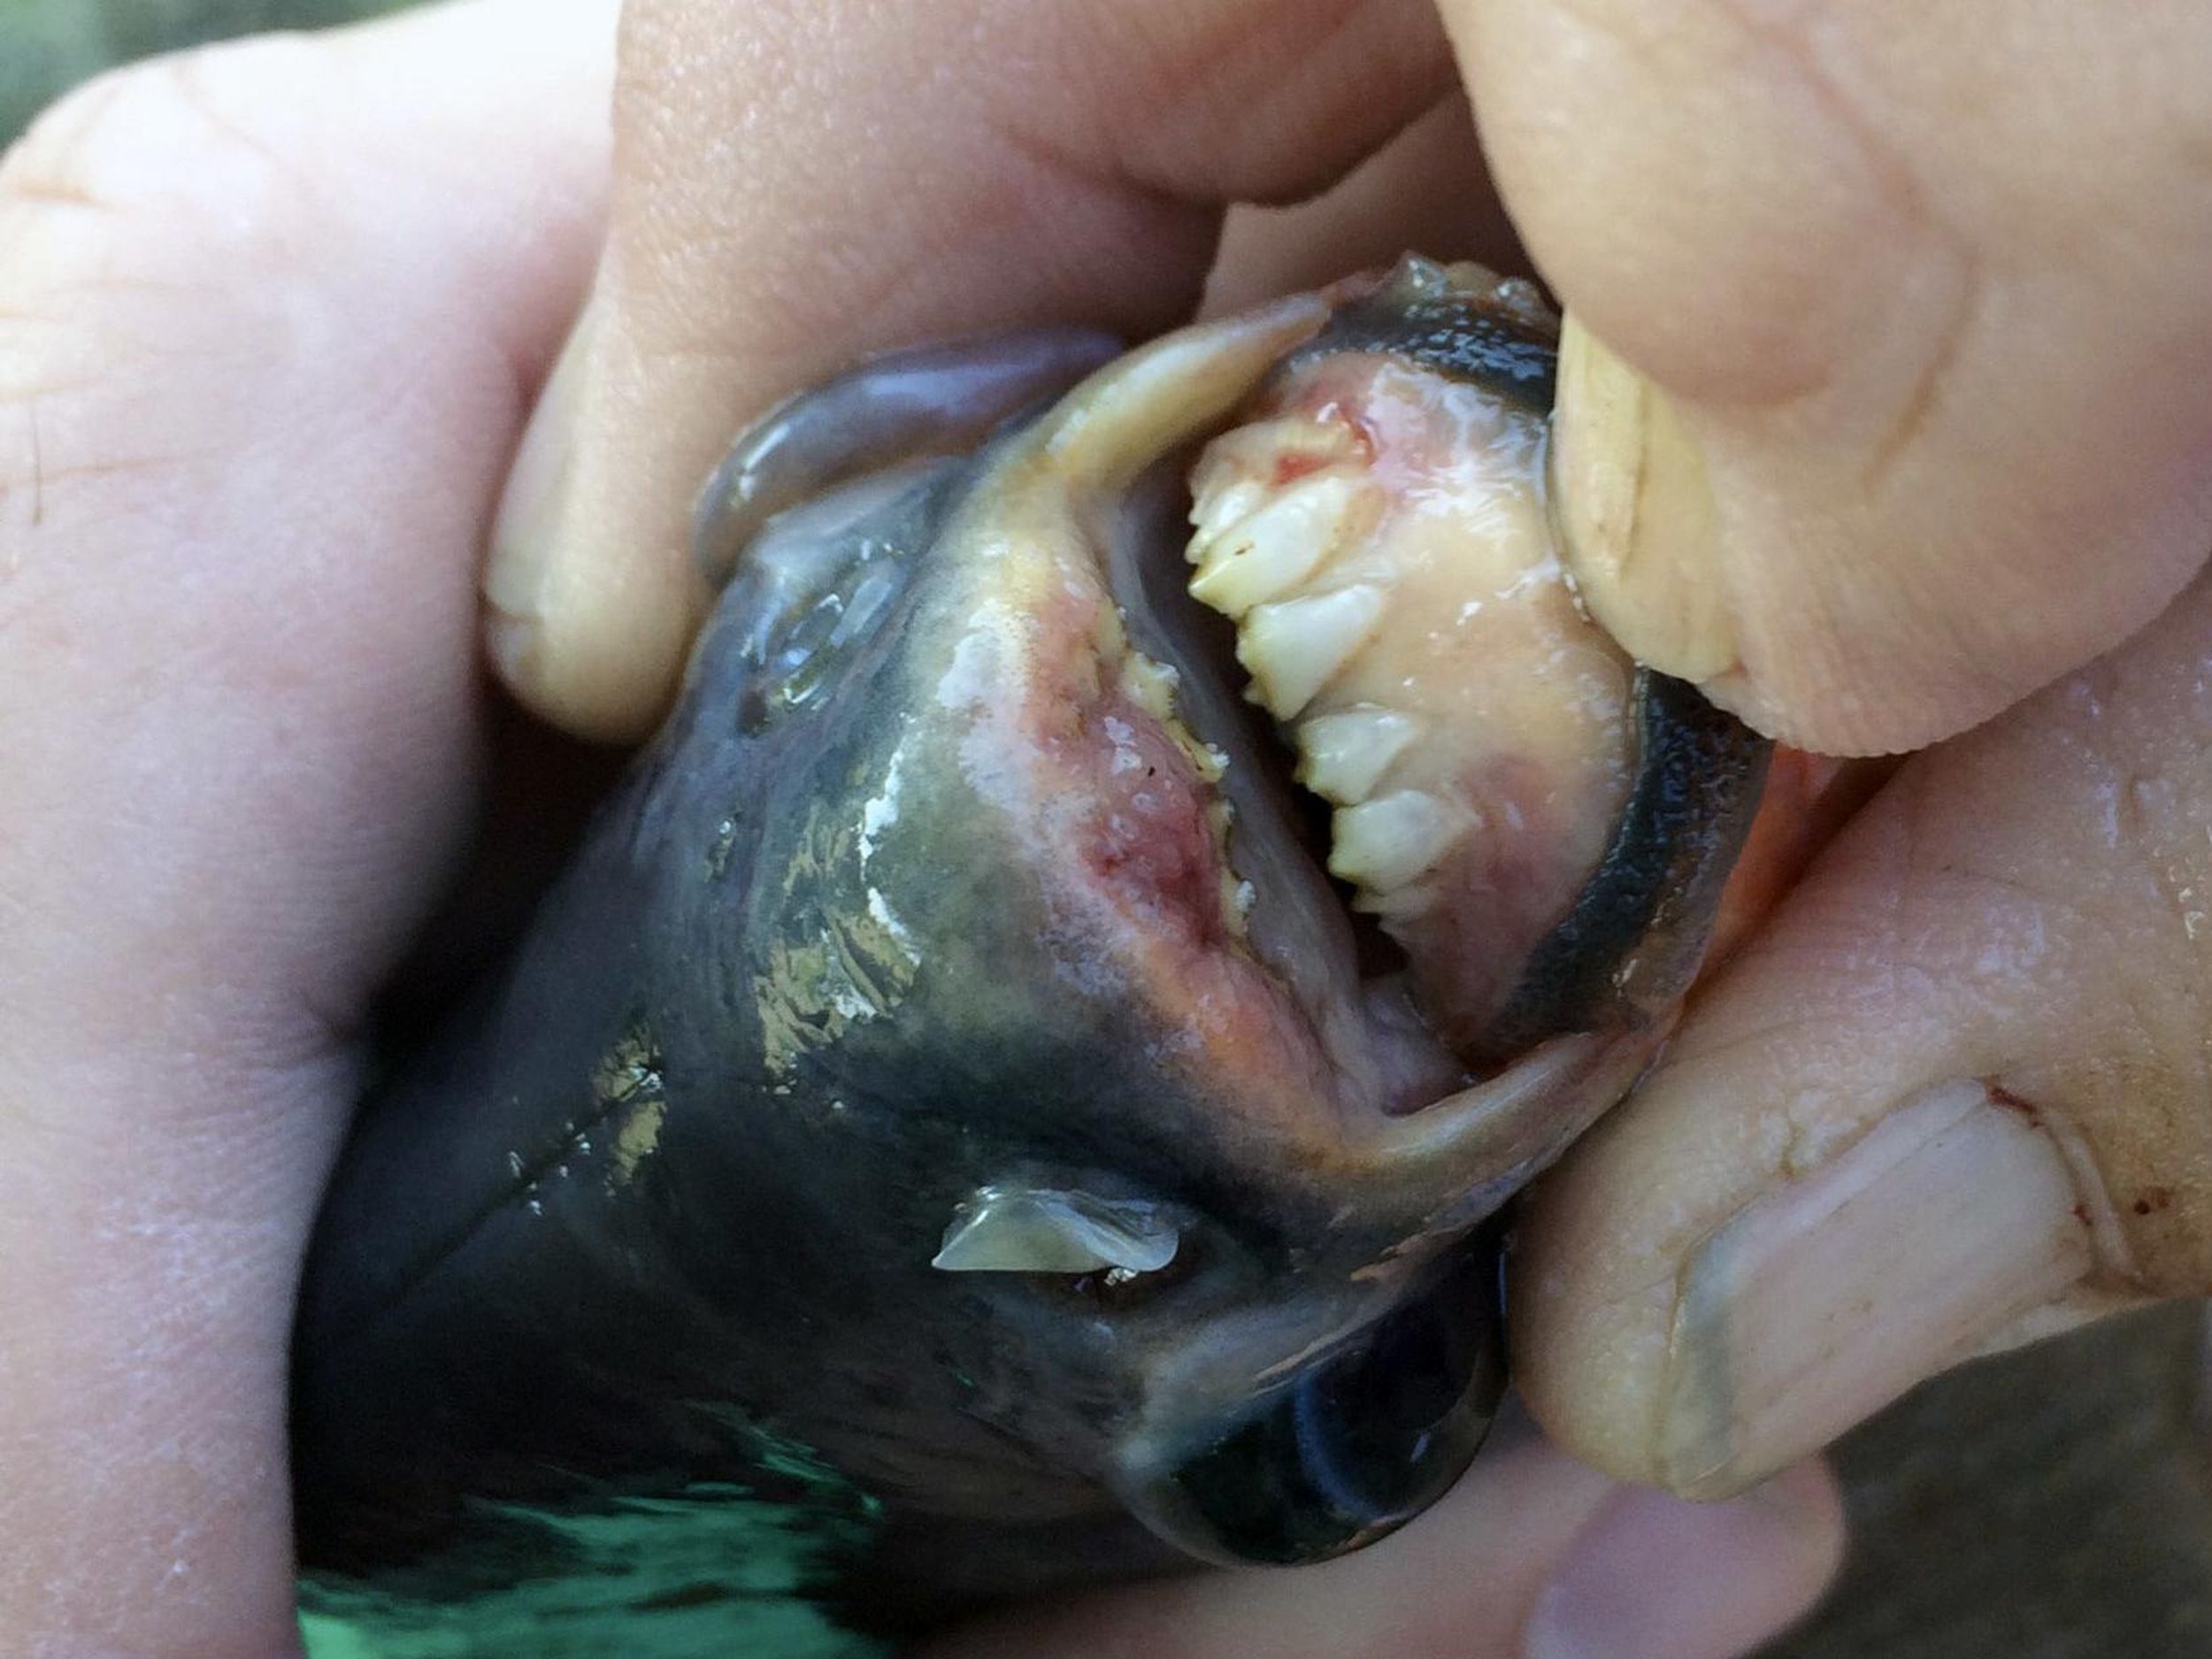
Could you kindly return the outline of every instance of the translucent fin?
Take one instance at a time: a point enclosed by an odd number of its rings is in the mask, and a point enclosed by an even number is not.
[[[1157,1205],[1141,1201],[1102,1199],[1082,1192],[1011,1185],[985,1186],[959,1208],[931,1265],[942,1271],[1080,1274],[1110,1269],[1134,1274],[1158,1271],[1172,1262],[1179,1244],[1179,1230]]]

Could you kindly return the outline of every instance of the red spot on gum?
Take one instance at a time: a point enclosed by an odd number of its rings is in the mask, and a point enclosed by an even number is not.
[[[1222,866],[1208,811],[1208,794],[1188,754],[1124,687],[1119,663],[1101,657],[1094,632],[1096,611],[1086,602],[1072,599],[1041,616],[1044,659],[1054,666],[1041,680],[1037,730],[1058,795],[1082,808],[1073,844],[1076,866],[1106,889],[1120,906],[1180,925],[1186,941],[1201,947],[1218,943],[1229,937],[1222,904]]]
[[[2144,1188],[2132,1205],[2133,1212],[2139,1216],[2147,1216],[2169,1208],[2174,1196],[2172,1188],[2162,1185]]]
[[[2077,1202],[2071,1207],[2071,1212],[2074,1217],[2083,1226],[2091,1225],[2091,1217],[2085,1203]]]
[[[1189,759],[1149,715],[1124,698],[1110,695],[1081,724],[1087,751],[1079,761],[1091,773],[1096,801],[1084,855],[1087,866],[1128,901],[1156,908],[1189,924],[1201,941],[1212,942],[1223,935],[1220,870],[1206,811]]]

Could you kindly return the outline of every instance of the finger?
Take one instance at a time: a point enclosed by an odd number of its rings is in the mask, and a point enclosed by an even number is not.
[[[487,581],[494,658],[511,686],[554,721],[585,733],[632,738],[659,717],[704,594],[684,546],[692,499],[739,427],[780,396],[887,348],[1041,323],[1082,323],[1142,335],[1187,316],[1196,302],[1228,201],[1293,197],[1317,189],[1442,95],[1451,73],[1430,0],[1121,0],[1094,6],[1038,6],[1023,0],[933,0],[895,7],[818,0],[631,0],[617,104],[618,169],[611,236],[594,295],[518,464]]]
[[[1527,274],[1529,265],[1484,170],[1471,111],[1463,96],[1455,93],[1413,122],[1322,196],[1286,206],[1243,205],[1229,211],[1201,308],[1203,316],[1230,314],[1280,296],[1326,285],[1357,269],[1386,267],[1409,250],[1440,261],[1472,260],[1507,274]]]
[[[90,87],[50,115],[0,171],[0,1625],[11,1650],[241,1656],[289,1652],[295,1641],[284,1471],[284,1337],[305,1225],[347,1103],[348,1033],[388,956],[421,913],[465,826],[476,717],[474,561],[530,390],[549,360],[596,242],[613,19],[610,5],[508,3],[444,9],[356,35],[254,43],[149,65]]]
[[[1714,987],[1640,1093],[1539,1189],[1518,1270],[1519,1375],[1540,1418],[1572,1448],[1609,1471],[1702,1494],[1732,1490],[1827,1441],[1927,1374],[1965,1356],[2139,1298],[2212,1291],[2212,697],[2202,667],[2212,647],[2212,580],[2206,580],[2147,634],[1985,729],[1909,763]]]
[[[1802,1614],[1824,1587],[1840,1559],[1843,1525],[1833,1485],[1823,1468],[1809,1464],[1728,1504],[1697,1505],[1608,1482],[1535,1439],[1489,1453],[1444,1502],[1392,1539],[1355,1556],[1311,1569],[1210,1575],[1112,1593],[1070,1607],[1006,1618],[932,1647],[921,1659],[1734,1659]]]
[[[1563,366],[1558,459],[1582,591],[1638,656],[1688,678],[1772,734],[1824,753],[1912,748],[1963,728],[2110,647],[2158,614],[2212,546],[2212,290],[2182,279],[2212,258],[2212,174],[2203,167],[2212,15],[2185,0],[2144,4],[2044,0],[1989,12],[1912,4],[1775,8],[1712,0],[1659,10],[1622,0],[1446,0],[1497,180],[1540,268],[1597,342]]]

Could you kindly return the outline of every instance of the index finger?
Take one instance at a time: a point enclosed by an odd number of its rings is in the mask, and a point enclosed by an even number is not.
[[[1958,733],[2116,645],[2173,601],[2212,544],[2212,310],[2199,273],[2212,248],[2203,84],[2212,69],[2212,12],[2185,1],[2101,5],[2048,0],[1985,9],[1900,4],[1758,5],[1720,0],[1659,8],[1624,0],[1448,0],[1491,163],[1534,260],[1579,325],[1563,347],[1555,444],[1566,544],[1584,601],[1632,655],[1700,688],[1770,736],[1824,754],[1900,752]]]
[[[623,26],[613,221],[593,296],[518,461],[487,580],[494,658],[504,678],[539,712],[588,736],[634,738],[661,714],[705,594],[686,548],[693,497],[736,429],[781,396],[893,346],[1056,321],[1146,334],[1187,316],[1196,303],[1227,203],[1298,197],[1327,183],[1432,104],[1452,82],[1450,60],[1430,0],[1127,0],[1077,8],[1002,0],[931,0],[890,8],[855,0],[631,0]]]

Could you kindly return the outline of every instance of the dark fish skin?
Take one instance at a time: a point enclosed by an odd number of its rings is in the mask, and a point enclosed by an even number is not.
[[[1177,1084],[1144,1068],[1144,1046],[1072,1009],[1038,1018],[1054,965],[1038,958],[1039,908],[974,803],[930,795],[956,768],[911,762],[902,833],[879,856],[926,860],[905,879],[874,872],[932,948],[915,965],[872,919],[851,831],[907,732],[894,695],[831,699],[804,718],[764,718],[776,678],[710,641],[683,710],[548,902],[521,956],[458,1040],[366,1113],[328,1202],[303,1302],[295,1410],[301,1528],[310,1564],[367,1566],[442,1541],[465,1494],[548,1507],[642,1486],[639,1474],[680,1464],[687,1482],[763,1483],[752,1402],[782,1402],[773,1430],[887,1490],[932,1486],[987,1535],[1023,1520],[1100,1525],[1140,1564],[1162,1555],[1107,1500],[1048,1457],[1122,1410],[1110,1367],[1081,1349],[1098,1327],[1063,1318],[1024,1284],[1002,1295],[926,1267],[956,1205],[985,1179],[1058,1156],[1155,1179],[1162,1192],[1233,1186],[1232,1171],[1191,1168],[1188,1146],[1165,1147],[1128,1102],[1171,1098]],[[897,679],[925,631],[907,616],[840,665],[850,682]],[[944,499],[931,491],[875,528],[887,546],[926,534]],[[949,814],[934,841],[953,855],[909,854],[921,826]],[[889,1422],[934,1425],[927,1444],[888,1440]],[[872,997],[898,1005],[896,1023],[843,1013]],[[1032,1102],[1050,1096],[1056,1120],[1040,1126]],[[788,1052],[787,1070],[739,1061]]]
[[[1971,1364],[1930,1382],[1844,1440],[1834,1453],[1845,1488],[1852,1540],[1844,1572],[1820,1609],[1802,1627],[1762,1650],[1762,1659],[2194,1659],[2212,1652],[2212,1420],[2206,1308],[2196,1302],[2158,1307]]]
[[[1240,935],[1204,758],[1160,718],[1132,648],[1154,649],[1111,588],[1097,542],[1117,535],[1133,483],[1216,424],[1328,311],[1306,298],[1137,352],[971,457],[939,457],[856,480],[775,521],[721,596],[668,726],[609,803],[506,968],[365,1107],[317,1224],[294,1333],[294,1469],[303,1571],[321,1605],[448,1609],[460,1624],[538,1578],[547,1609],[593,1600],[641,1559],[710,1559],[738,1508],[807,1541],[776,1594],[824,1606],[849,1629],[903,1632],[987,1601],[1216,1560],[1297,1562],[1361,1546],[1433,1502],[1473,1455],[1502,1384],[1493,1241],[1471,1229],[1625,1087],[1663,1035],[1710,925],[1666,895],[1712,902],[1756,803],[1760,746],[1645,690],[1649,778],[1597,875],[1582,940],[1606,971],[1547,958],[1542,995],[1571,1020],[1560,1042],[1407,1118],[1362,1094],[1342,987],[1317,989]],[[1076,1194],[1171,1227],[1179,1245],[1167,1267],[1115,1273],[942,1270],[932,1260],[981,1193]],[[677,1586],[638,1574],[636,1616],[672,1620],[752,1594],[745,1561]]]
[[[1249,1125],[1277,1103],[1220,1098],[1276,1082],[1191,1060],[1182,1010],[1133,994],[1051,894],[1059,879],[974,782],[969,716],[944,698],[993,568],[938,554],[972,464],[938,463],[851,529],[830,574],[849,617],[864,589],[881,603],[878,626],[803,649],[815,607],[772,603],[741,578],[700,647],[681,708],[545,903],[516,962],[439,1048],[366,1110],[326,1202],[302,1300],[296,1345],[295,1448],[303,1558],[311,1571],[360,1578],[465,1548],[474,1507],[583,1508],[641,1493],[726,1483],[803,1504],[763,1466],[762,1446],[801,1448],[868,1494],[872,1517],[861,1619],[897,1626],[966,1601],[1164,1567],[1174,1557],[1125,1515],[1112,1457],[1146,1410],[1141,1384],[1222,1323],[1280,1322],[1258,1354],[1204,1367],[1226,1414],[1267,1396],[1248,1369],[1343,1340],[1418,1292],[1430,1271],[1399,1214],[1343,1215],[1343,1195],[1287,1137],[1275,1156],[1255,1156]],[[1008,1176],[1168,1204],[1184,1221],[1184,1264],[1152,1297],[1014,1275],[942,1274],[928,1264],[960,1202]],[[1479,1336],[1479,1302],[1454,1310]]]

